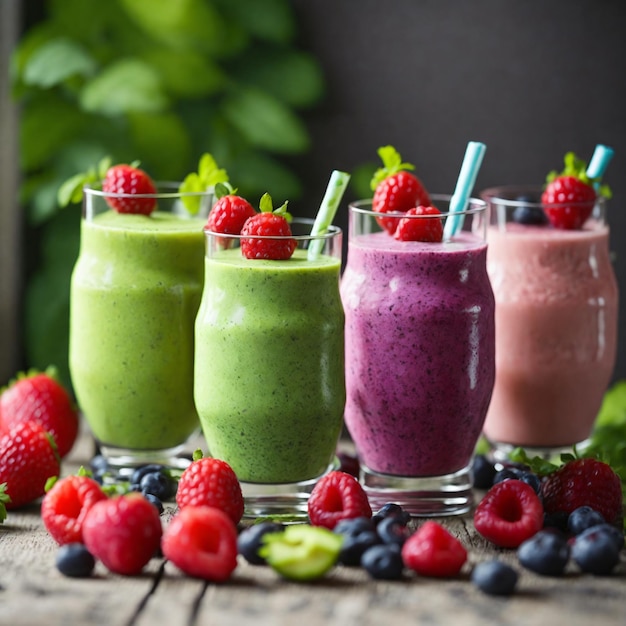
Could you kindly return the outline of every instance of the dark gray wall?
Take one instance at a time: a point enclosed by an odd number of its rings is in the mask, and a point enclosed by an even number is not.
[[[620,285],[622,319],[626,318],[626,105],[626,2],[622,0],[293,0],[301,24],[302,44],[321,60],[329,89],[324,104],[307,118],[315,142],[309,154],[293,161],[315,203],[321,198],[331,169],[351,170],[366,161],[376,160],[376,147],[390,143],[417,166],[417,172],[432,192],[450,192],[454,186],[468,140],[486,142],[487,150],[475,189],[501,184],[543,182],[548,171],[561,168],[563,154],[571,149],[588,160],[597,142],[611,145],[616,153],[605,179],[615,194],[609,205],[615,266]],[[626,332],[621,333],[615,378],[626,378]],[[345,211],[337,220],[345,227]]]

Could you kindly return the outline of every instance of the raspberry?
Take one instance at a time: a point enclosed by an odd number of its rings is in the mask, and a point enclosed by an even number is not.
[[[436,577],[452,577],[457,575],[467,559],[467,552],[461,542],[435,521],[427,521],[412,535],[407,539],[402,547],[402,558],[405,566],[421,575]]]
[[[164,556],[186,574],[214,582],[224,582],[230,577],[237,565],[237,529],[231,518],[222,510],[209,506],[192,506],[180,510],[170,523],[163,534],[162,547]]]
[[[333,529],[340,520],[359,517],[371,518],[372,512],[366,493],[354,476],[341,471],[335,470],[322,477],[314,487],[308,501],[308,514],[311,524]]]
[[[584,458],[568,462],[547,477],[542,484],[543,504],[546,513],[564,512],[570,514],[576,509],[582,506],[588,506],[602,515],[608,523],[617,524],[621,521],[623,513],[623,503],[620,478],[608,464],[593,458]]]
[[[107,171],[102,187],[108,205],[120,213],[128,213],[150,215],[156,207],[156,198],[145,196],[156,194],[156,188],[150,177],[143,171],[130,165],[122,164],[110,167]]]
[[[394,234],[396,240],[404,241],[440,242],[443,237],[443,224],[441,219],[436,217],[431,218],[417,217],[404,217],[400,219]],[[409,209],[405,215],[408,216],[441,215],[441,212],[436,208],[432,206],[423,206],[422,205]]]
[[[209,215],[206,227],[213,232],[238,235],[247,219],[255,215],[256,211],[248,201],[239,196],[229,194],[221,197],[214,205]]]
[[[244,502],[240,484],[232,468],[223,460],[208,457],[193,461],[182,474],[179,480],[176,500],[178,507],[182,509],[190,505],[196,506],[203,505],[217,508],[225,512],[235,525],[241,520],[244,510]]]
[[[157,509],[140,494],[132,493],[97,502],[88,511],[83,524],[83,537],[85,545],[94,557],[98,558],[112,572],[124,575],[135,575],[140,573],[159,548],[162,532],[161,522]]]
[[[485,495],[476,508],[474,515],[474,525],[477,531],[488,540],[498,546],[508,548],[516,548],[523,542],[531,537],[543,527],[543,508],[540,500],[533,488],[523,481],[516,479],[509,479],[494,485]]]
[[[292,231],[286,218],[280,214],[263,212],[256,214],[246,221],[241,231],[241,249],[244,256],[249,259],[260,259],[283,260],[289,259],[293,254],[297,245],[296,241],[292,236]],[[253,236],[256,238],[242,238],[246,236]]]
[[[57,481],[44,497],[41,506],[41,517],[46,528],[54,540],[60,545],[83,542],[82,530],[85,517],[92,506],[97,502],[108,498],[97,482],[90,477],[72,475]]]

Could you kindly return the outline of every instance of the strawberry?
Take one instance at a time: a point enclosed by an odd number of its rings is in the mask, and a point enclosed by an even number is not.
[[[0,438],[0,484],[6,483],[6,493],[10,498],[10,502],[6,502],[6,509],[14,509],[29,503],[44,495],[46,483],[49,479],[58,476],[60,472],[60,459],[53,440],[40,424],[34,421],[19,422]]]
[[[403,163],[400,154],[391,146],[380,147],[378,153],[383,163],[383,167],[378,169],[375,173],[370,184],[374,194],[372,202],[372,210],[381,213],[405,213],[410,209],[420,205],[427,206],[431,204],[430,196],[421,181],[414,175],[406,170],[413,170],[414,166],[409,163]],[[392,218],[377,218],[378,223],[390,234],[394,234],[399,222],[398,217]]]
[[[264,194],[260,203],[261,212],[249,218],[244,224],[241,231],[241,251],[246,258],[251,259],[287,260],[292,256],[298,243],[292,236],[292,232],[289,223],[291,217],[286,210],[287,202],[274,211],[269,194]]]
[[[427,521],[412,535],[406,540],[402,548],[402,559],[406,567],[411,569],[421,575],[436,577],[452,577],[457,575],[467,559],[467,551],[458,539],[452,535],[442,526],[434,521]]]
[[[105,494],[98,483],[90,477],[82,475],[72,475],[57,481],[54,485],[44,496],[41,507],[41,517],[46,528],[54,540],[60,545],[72,543],[83,543],[82,529],[84,520],[91,507],[96,503],[107,498]]]
[[[122,164],[110,167],[107,171],[102,186],[103,191],[106,195],[105,199],[108,205],[120,213],[126,213],[150,215],[155,208],[157,203],[155,197],[146,197],[156,194],[156,186],[146,172],[131,165]]]
[[[187,506],[176,514],[165,531],[161,545],[164,556],[186,574],[214,582],[224,582],[229,578],[237,565],[237,529],[231,518],[221,510],[210,506]]]
[[[509,479],[497,483],[487,492],[476,508],[474,514],[474,526],[481,535],[496,545],[505,548],[516,548],[543,528],[543,507],[538,495],[530,485],[518,479]]]
[[[361,485],[355,477],[350,474],[336,470],[330,472],[321,478],[313,488],[308,501],[308,516],[312,525],[325,527],[332,530],[340,520],[361,517],[372,518],[372,511],[367,496]]]
[[[186,468],[179,479],[176,500],[178,506],[181,510],[188,506],[198,506],[202,505],[217,508],[225,512],[235,525],[242,519],[244,508],[244,502],[240,484],[232,468],[223,460],[207,457],[195,460]]]
[[[543,502],[546,513],[550,514],[558,512],[572,513],[576,509],[582,506],[588,506],[602,515],[606,521],[614,525],[621,521],[623,514],[623,502],[620,478],[608,464],[593,458],[581,458],[568,461],[558,469],[546,477],[542,486]]]
[[[55,371],[51,369],[44,373],[37,372],[21,375],[6,388],[0,396],[0,434],[8,431],[16,424],[32,420],[41,424],[45,430],[53,436],[60,456],[65,457],[73,447],[77,437],[79,425],[79,416],[78,411],[65,387],[57,380]]]
[[[569,152],[564,157],[565,167],[561,174],[554,171],[547,176],[547,184],[543,192],[541,199],[546,215],[553,226],[560,229],[580,229],[591,214],[596,198],[596,192],[593,185],[596,181],[589,178],[586,174],[586,163],[577,157],[573,152]],[[606,187],[600,191],[604,195],[610,193]]]
[[[437,217],[430,218],[424,217],[417,218],[409,216],[441,215],[441,212],[433,206],[421,206],[415,207],[408,210],[403,218],[399,220],[394,236],[396,240],[404,241],[440,242],[443,237],[443,223],[441,219]]]
[[[140,573],[159,548],[162,534],[162,528],[158,510],[142,495],[135,492],[98,501],[88,510],[83,523],[83,537],[85,545],[91,554],[100,560],[112,572],[124,575],[135,575]]]
[[[239,235],[247,219],[257,214],[256,211],[246,199],[229,192],[229,188],[222,184],[218,184],[216,187],[217,202],[213,205],[208,217],[206,228],[212,232]]]

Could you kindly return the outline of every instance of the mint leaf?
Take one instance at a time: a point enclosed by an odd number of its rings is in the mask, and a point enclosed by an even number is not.
[[[180,193],[200,193],[214,191],[219,198],[224,194],[222,188],[224,183],[228,183],[229,179],[228,172],[224,169],[219,167],[213,156],[206,152],[200,159],[197,172],[193,172],[187,175],[182,182],[179,188]],[[183,198],[183,203],[187,211],[191,215],[197,215],[200,209],[202,198],[201,196],[188,196]],[[227,193],[234,193],[231,186],[227,186]],[[219,191],[218,195],[218,186],[220,186]]]
[[[6,504],[11,502],[10,495],[6,494],[6,490],[7,482],[0,484],[0,523],[3,523],[7,516]]]

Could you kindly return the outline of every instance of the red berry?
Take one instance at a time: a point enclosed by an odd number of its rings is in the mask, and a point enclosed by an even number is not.
[[[336,470],[327,474],[320,479],[311,492],[308,502],[308,516],[312,525],[325,527],[332,530],[340,520],[361,517],[371,518],[372,514],[371,507],[366,494],[359,482],[353,475]]]
[[[44,497],[41,506],[41,517],[46,528],[54,540],[60,545],[71,543],[83,543],[82,529],[84,520],[90,508],[97,502],[108,498],[95,480],[86,476],[72,475],[57,481]]]
[[[419,218],[403,217],[398,224],[393,237],[398,240],[405,241],[440,242],[443,237],[443,222],[439,217],[427,218]],[[421,206],[410,208],[406,213],[407,216],[416,216],[427,215],[440,216],[441,212],[436,208],[432,206]]]
[[[129,165],[124,164],[113,166],[108,169],[102,187],[103,191],[106,195],[105,199],[108,205],[120,213],[126,213],[150,215],[155,208],[157,203],[155,197],[140,197],[143,196],[156,194],[156,186],[145,171]]]
[[[19,422],[0,438],[0,484],[7,483],[6,492],[11,499],[6,505],[6,509],[14,509],[31,502],[44,495],[46,482],[50,478],[58,476],[60,472],[60,459],[54,443],[51,437],[40,424],[34,421]]]
[[[623,514],[623,503],[620,478],[609,465],[596,459],[578,459],[568,462],[545,479],[542,486],[543,504],[546,513],[564,512],[568,514],[582,506],[588,506],[601,514],[608,523],[615,524],[621,521]]]
[[[228,515],[219,509],[208,506],[188,506],[177,514],[166,529],[162,541],[163,555],[186,574],[214,582],[222,582],[228,579],[237,566],[237,533],[236,526]]]
[[[406,540],[402,548],[402,558],[405,566],[421,575],[436,577],[452,577],[457,575],[467,559],[467,552],[460,541],[439,524],[433,521],[427,521],[412,535]]]
[[[533,488],[525,482],[515,479],[510,479],[498,483],[489,490],[477,506],[474,515],[474,526],[481,535],[496,545],[505,548],[516,548],[543,528],[543,506],[538,496]]]
[[[32,420],[41,424],[45,430],[53,436],[59,455],[63,458],[72,448],[77,438],[79,423],[79,413],[68,392],[64,387],[53,375],[46,373],[39,373],[19,377],[0,395],[0,433],[7,432],[10,428],[19,423]]]
[[[545,205],[544,210],[553,227],[562,229],[580,229],[592,213],[596,197],[596,193],[593,187],[574,176],[559,176],[548,184],[542,195],[541,201]]]
[[[83,523],[83,537],[85,545],[91,554],[100,560],[112,572],[124,575],[135,575],[140,573],[159,548],[162,532],[160,517],[156,507],[139,493],[132,493],[97,502],[89,509]]]
[[[247,219],[255,215],[256,211],[249,202],[240,196],[232,195],[224,195],[214,205],[210,211],[206,227],[213,232],[238,235]]]
[[[206,506],[218,508],[227,514],[235,525],[242,519],[244,508],[244,502],[240,484],[232,468],[223,460],[208,457],[193,461],[185,470],[179,479],[176,500],[178,507],[182,509],[188,506]]]
[[[292,231],[286,218],[280,214],[267,212],[262,212],[250,217],[245,223],[241,231],[241,249],[244,256],[249,259],[260,259],[283,260],[289,259],[293,254],[297,245],[296,241],[292,236]],[[270,237],[274,239],[243,238],[247,236]]]

